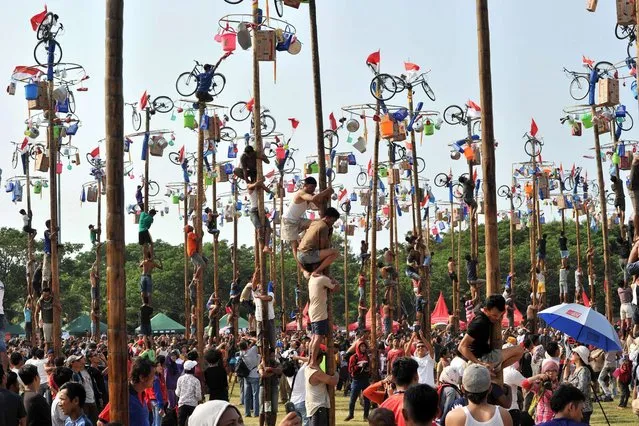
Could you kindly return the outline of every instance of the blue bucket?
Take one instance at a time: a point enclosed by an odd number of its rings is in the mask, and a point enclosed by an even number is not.
[[[38,98],[38,85],[35,83],[29,83],[25,85],[25,96],[26,100],[37,100]]]

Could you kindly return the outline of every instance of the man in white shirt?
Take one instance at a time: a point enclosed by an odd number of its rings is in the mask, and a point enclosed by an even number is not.
[[[320,351],[320,346],[324,338],[331,335],[328,322],[328,298],[327,291],[337,292],[339,288],[338,283],[333,279],[324,275],[319,276],[310,276],[309,281],[309,308],[308,312],[311,324],[312,336],[310,346],[310,356],[313,360]]]
[[[435,387],[434,371],[435,367],[434,354],[434,350],[432,346],[420,331],[420,334],[414,332],[405,348],[405,352],[407,356],[411,356],[418,364],[418,384],[426,384],[432,387]],[[415,345],[414,352],[413,351],[413,344]]]
[[[520,415],[520,411],[518,403],[518,387],[520,387],[525,377],[517,370],[518,366],[517,363],[503,369],[503,380],[505,385],[509,386],[511,390],[510,395],[510,406],[508,409],[513,420],[513,424],[519,424]]]
[[[47,359],[44,359],[44,351],[41,349],[36,349],[34,354],[35,356],[26,361],[24,365],[33,365],[37,367],[40,378],[40,394],[44,396],[45,393],[48,389],[48,376],[46,371],[46,367]]]
[[[257,325],[257,330],[258,344],[261,344],[262,336],[265,327],[268,327],[268,336],[272,348],[275,348],[276,345],[274,321],[275,317],[274,310],[274,294],[272,284],[269,283],[267,295],[262,295],[262,284],[258,283],[254,292],[253,295],[255,306],[255,317]],[[263,318],[263,302],[267,302],[268,317],[265,322]]]
[[[467,363],[460,355],[456,347],[453,350],[454,358],[450,361],[450,366],[456,369],[460,376],[461,377],[463,377],[463,374],[465,369],[467,365]]]
[[[64,414],[59,406],[60,402],[59,393],[58,393],[53,401],[51,405],[51,422],[52,426],[65,426],[65,422],[68,416]],[[72,370],[66,367],[57,368],[53,374],[53,380],[57,387],[59,388],[71,380],[73,374]]]
[[[300,414],[304,426],[308,426],[309,422],[309,419],[306,414],[305,399],[306,401],[305,373],[308,363],[303,363],[293,377],[286,378],[292,388],[290,396],[289,402],[293,403],[296,412]]]

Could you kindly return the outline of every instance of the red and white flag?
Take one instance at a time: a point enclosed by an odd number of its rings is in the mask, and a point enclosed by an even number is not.
[[[100,154],[100,151],[99,146],[95,148],[88,154],[93,158],[99,158]]]
[[[19,150],[21,153],[25,153],[27,150],[29,141],[27,137],[25,137],[22,142],[19,148]]]
[[[345,188],[340,191],[339,192],[338,197],[338,201],[342,201],[342,199],[346,196],[348,191]]]
[[[329,118],[330,126],[331,130],[336,131],[337,129],[337,122],[333,113],[331,112],[329,116]]]
[[[592,67],[594,63],[594,60],[589,58],[584,55],[582,55],[582,63],[585,65],[591,66]]]
[[[47,14],[47,7],[45,3],[44,9],[45,10],[35,15],[30,18],[30,21],[33,31],[36,31],[38,27],[43,21],[45,18]]]
[[[477,118],[481,116],[481,107],[477,104],[471,100],[468,100],[467,105],[468,109],[467,114],[468,116],[473,118]]]
[[[292,128],[295,129],[297,128],[300,122],[295,118],[290,118],[288,119],[291,123]]]
[[[25,66],[16,66],[12,74],[11,79],[19,81],[24,81],[30,79],[37,79],[43,72],[37,68],[33,67]]]
[[[571,171],[571,177],[574,177],[575,175],[576,167],[574,163],[573,163]]]
[[[531,120],[531,122],[530,133],[532,137],[535,137],[538,131],[538,127],[533,117]]]
[[[147,91],[145,90],[141,97],[139,102],[139,106],[141,111],[146,109],[148,98]]]
[[[375,65],[379,65],[381,58],[380,54],[380,50],[377,51],[372,53],[368,55],[366,62],[366,64]]]
[[[183,145],[178,152],[178,161],[181,165],[184,161],[185,155],[185,145]]]
[[[563,182],[564,178],[564,172],[563,165],[564,164],[560,163],[559,174],[559,176],[562,182]]]
[[[418,71],[420,70],[420,66],[414,63],[410,62],[404,62],[404,66],[406,71],[410,72],[411,71]]]

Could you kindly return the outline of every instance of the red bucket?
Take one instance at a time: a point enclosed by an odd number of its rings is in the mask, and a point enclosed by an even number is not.
[[[236,48],[236,43],[237,37],[236,33],[230,32],[226,32],[220,36],[221,38],[221,42],[223,50],[223,51],[227,52],[231,52],[235,50]]]

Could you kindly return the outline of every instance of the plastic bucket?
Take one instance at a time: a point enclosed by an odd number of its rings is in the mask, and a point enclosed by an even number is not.
[[[433,135],[435,126],[432,121],[428,120],[426,120],[426,122],[424,124],[424,134],[427,136]]]
[[[179,204],[180,200],[180,199],[179,195],[175,194],[173,195],[172,196],[172,203],[175,204]]]
[[[230,32],[229,32],[222,34],[220,37],[223,51],[227,52],[231,52],[235,50],[236,49],[236,45],[237,37],[236,33]]]
[[[25,85],[25,96],[26,100],[36,100],[38,97],[38,85],[35,83],[29,83]]]
[[[586,113],[581,116],[581,120],[584,127],[585,128],[592,128],[593,126],[592,116],[590,113]]]
[[[393,130],[393,122],[388,115],[382,117],[379,125],[380,127],[381,136],[383,139],[387,139],[392,137],[394,133]]]
[[[68,95],[68,92],[65,86],[60,86],[54,90],[53,93],[53,99],[58,102],[61,102],[67,99]]]

